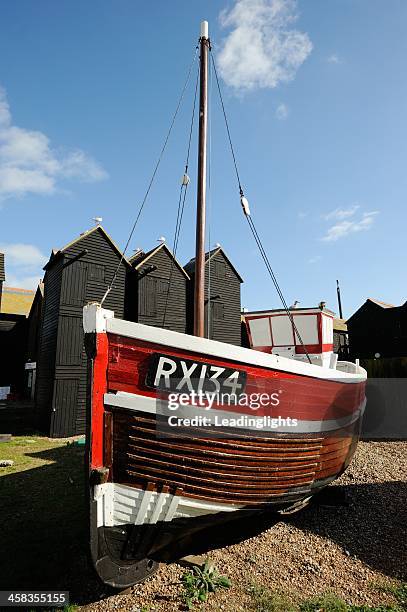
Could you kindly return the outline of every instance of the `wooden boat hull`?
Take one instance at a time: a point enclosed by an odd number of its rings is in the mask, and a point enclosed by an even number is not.
[[[353,374],[330,370],[238,347],[114,319],[113,314],[92,305],[85,308],[84,323],[91,370],[89,396],[89,462],[92,558],[99,575],[106,583],[123,588],[143,579],[154,570],[157,553],[169,548],[187,533],[224,520],[261,511],[290,512],[299,508],[346,469],[356,449],[365,402],[365,371],[356,368]],[[252,406],[215,404],[209,412],[219,418],[220,425],[189,425],[169,426],[168,391],[152,386],[149,380],[149,365],[158,355],[165,355],[168,363],[185,363],[184,371],[193,370],[191,363],[200,364],[206,373],[210,363],[215,370],[231,371],[235,368],[244,377],[246,394],[252,397],[260,392],[273,399],[276,405],[256,408],[255,415],[264,425],[258,427]],[[207,406],[189,405],[176,414],[204,417],[208,415]]]

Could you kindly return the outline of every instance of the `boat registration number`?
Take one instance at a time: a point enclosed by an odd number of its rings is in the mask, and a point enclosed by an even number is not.
[[[147,386],[165,391],[180,393],[225,393],[238,395],[244,391],[247,374],[243,371],[204,362],[200,362],[159,353],[155,353],[151,357],[146,379]]]

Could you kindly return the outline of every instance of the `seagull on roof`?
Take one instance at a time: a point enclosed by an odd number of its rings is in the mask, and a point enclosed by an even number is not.
[[[296,309],[298,304],[301,302],[297,300],[295,300],[295,301],[290,307],[290,309]]]

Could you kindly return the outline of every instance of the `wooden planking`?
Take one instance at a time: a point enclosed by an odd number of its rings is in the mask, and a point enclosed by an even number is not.
[[[242,434],[233,440],[217,439],[203,439],[175,433],[161,439],[156,437],[154,416],[131,414],[121,410],[113,412],[113,448],[114,482],[144,488],[147,482],[154,483],[156,487],[167,486],[183,486],[183,495],[216,501],[255,504],[268,503],[271,498],[296,495],[299,488],[310,488],[315,480],[332,476],[340,472],[348,459],[353,439],[353,430],[343,431],[342,435],[321,437],[280,435],[268,439],[260,438],[254,439]]]
[[[166,249],[162,248],[151,256],[138,270],[132,280],[136,285],[133,300],[133,311],[130,315],[130,319],[141,323],[158,327],[162,327],[183,333],[186,333],[186,304],[187,278],[175,263]],[[154,265],[156,269],[148,272]],[[165,321],[163,315],[166,309]],[[167,300],[168,286],[169,291]]]
[[[62,260],[58,260],[55,265],[46,271],[44,281],[44,301],[42,311],[42,316],[37,367],[37,376],[35,397],[37,410],[39,411],[42,427],[49,430],[55,373],[56,348],[59,317],[59,306],[62,275]]]
[[[65,436],[85,433],[86,421],[87,361],[83,344],[82,311],[84,305],[90,301],[101,301],[108,284],[111,280],[121,257],[101,229],[83,235],[78,241],[69,246],[48,265],[44,281],[45,288],[37,384],[37,404],[45,417],[45,426],[50,432],[51,436]],[[126,278],[129,265],[124,263],[119,270],[114,288],[108,296],[104,304],[105,308],[114,310],[116,318],[122,318],[124,313]],[[69,390],[68,399],[63,399],[59,389]],[[70,390],[68,381],[77,381]],[[61,412],[60,401],[64,407]]]
[[[241,281],[220,248],[207,262],[205,268],[205,337],[240,346],[241,342]],[[194,283],[194,269],[186,267],[191,276],[188,288],[188,331],[192,334],[193,324],[193,307],[194,297],[193,293]],[[211,297],[210,333],[208,337],[208,301]]]

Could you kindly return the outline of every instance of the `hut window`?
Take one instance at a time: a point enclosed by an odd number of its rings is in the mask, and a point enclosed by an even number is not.
[[[224,261],[219,260],[214,262],[214,272],[216,277],[221,278],[226,278],[226,266]]]
[[[105,266],[96,264],[89,264],[88,272],[89,276],[88,278],[96,282],[105,282]]]
[[[166,295],[168,290],[169,282],[169,281],[165,279],[157,278],[157,290],[158,294],[162,295]]]
[[[215,301],[217,302],[212,302],[212,306],[213,318],[215,320],[224,320],[224,303]]]

